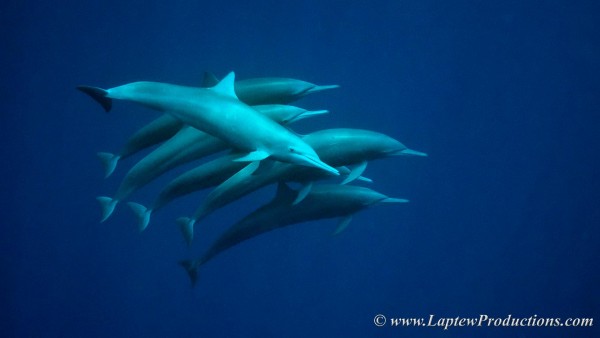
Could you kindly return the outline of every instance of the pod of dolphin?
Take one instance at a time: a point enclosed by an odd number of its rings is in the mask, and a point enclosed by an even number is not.
[[[110,217],[118,203],[128,199],[133,193],[173,168],[221,152],[222,156],[201,164],[172,180],[148,207],[131,201],[127,203],[138,220],[139,231],[146,230],[151,220],[151,215],[175,200],[193,192],[214,187],[191,216],[176,219],[189,246],[194,238],[194,227],[211,213],[254,191],[271,184],[277,184],[277,192],[273,200],[243,218],[228,229],[199,258],[181,261],[194,286],[197,280],[198,268],[220,253],[248,239],[285,226],[319,219],[340,218],[335,234],[345,230],[355,213],[372,205],[382,203],[407,203],[406,199],[392,198],[365,187],[347,185],[354,180],[371,181],[362,176],[369,161],[394,156],[428,156],[424,153],[409,149],[398,141],[384,134],[369,130],[340,128],[320,130],[306,135],[297,135],[288,126],[299,120],[328,113],[327,110],[310,111],[288,104],[310,94],[339,87],[337,85],[321,86],[299,80],[286,78],[259,78],[236,81],[232,71],[220,81],[210,73],[206,73],[202,87],[189,87],[157,82],[135,82],[108,89],[86,86],[76,87],[96,101],[108,112],[112,109],[113,100],[131,101],[164,114],[136,132],[117,153],[98,152],[108,178],[113,173],[119,161],[153,146],[157,146],[128,171],[113,197],[102,196],[97,197],[102,209],[101,223]],[[315,182],[333,179],[338,181],[334,184],[315,184]],[[292,190],[285,182],[299,183],[300,189]]]

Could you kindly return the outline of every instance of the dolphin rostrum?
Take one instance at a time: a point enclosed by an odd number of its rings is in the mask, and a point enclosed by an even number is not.
[[[222,252],[242,242],[267,232],[293,224],[327,218],[341,217],[336,233],[344,229],[350,222],[353,214],[372,205],[380,203],[405,203],[409,201],[404,199],[391,198],[367,188],[363,187],[346,185],[316,185],[299,204],[292,204],[297,194],[283,183],[278,186],[277,194],[271,202],[259,208],[242,219],[232,226],[214,242],[212,246],[201,257],[191,260],[186,260],[179,262],[186,270],[194,286],[197,280],[197,274],[198,268]]]

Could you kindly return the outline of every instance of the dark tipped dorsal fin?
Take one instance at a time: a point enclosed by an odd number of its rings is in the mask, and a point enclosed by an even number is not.
[[[219,81],[217,77],[211,72],[208,72],[208,71],[204,73],[204,75],[202,83],[202,87],[205,88],[213,87],[219,83]]]

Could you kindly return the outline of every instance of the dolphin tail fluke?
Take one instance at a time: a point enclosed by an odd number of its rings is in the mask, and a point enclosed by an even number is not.
[[[85,93],[100,104],[106,112],[110,111],[112,107],[112,99],[108,97],[108,92],[102,88],[87,86],[79,85],[81,86],[77,86],[77,89]]]
[[[308,90],[307,93],[314,93],[337,88],[341,87],[338,85],[322,85],[320,86],[318,85]]]
[[[179,225],[185,240],[188,246],[190,246],[193,239],[193,230],[195,222],[195,220],[187,217],[182,217],[176,220]]]
[[[103,222],[110,217],[114,210],[118,202],[118,200],[108,197],[104,196],[100,196],[96,198],[97,200],[100,204],[102,211],[102,218],[100,222],[102,223]]]
[[[105,152],[98,152],[97,155],[101,161],[103,165],[105,172],[105,178],[107,178],[113,173],[120,158],[120,156],[119,155],[115,155],[111,153]]]
[[[199,263],[198,265],[197,261],[191,260],[183,260],[178,263],[186,270],[186,271],[191,281],[192,287],[194,287],[197,281],[198,277],[198,269]]]
[[[135,215],[138,221],[138,228],[140,232],[144,231],[147,227],[149,223],[151,214],[152,213],[152,209],[148,209],[144,206],[140,204],[133,202],[128,202],[128,205],[131,209]]]

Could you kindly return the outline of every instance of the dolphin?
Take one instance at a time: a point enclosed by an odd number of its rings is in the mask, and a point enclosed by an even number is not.
[[[113,198],[104,196],[97,197],[102,209],[102,217],[101,222],[105,221],[112,213],[118,202],[123,200],[136,191],[169,170],[186,163],[218,152],[229,148],[226,142],[190,126],[185,126],[176,135],[149,154],[132,167],[126,175]],[[305,118],[327,113],[327,110],[311,111],[292,106],[280,105],[262,105],[254,107],[257,111],[278,123],[289,124]]]
[[[167,140],[175,135],[184,125],[181,121],[175,118],[170,115],[164,114],[154,120],[140,129],[131,136],[117,154],[106,152],[102,152],[96,153],[102,162],[105,170],[105,178],[109,177],[114,171],[119,160],[126,158],[144,149],[160,143]]]
[[[239,99],[249,105],[272,104],[276,103],[283,104],[287,104],[297,100],[309,94],[336,88],[340,85],[317,85],[304,81],[290,78],[270,77],[264,78],[255,78],[240,80],[235,82],[235,92]],[[218,79],[210,72],[206,72],[204,78],[203,86],[208,87],[214,86],[218,83]]]
[[[150,208],[146,208],[144,205],[133,202],[127,202],[138,220],[138,227],[139,231],[145,230],[149,223],[152,213],[160,209],[176,198],[190,193],[217,185],[223,182],[243,168],[248,163],[233,161],[240,156],[234,153],[212,160],[184,173],[173,180],[162,190],[157,198]]]
[[[336,234],[347,226],[355,213],[372,205],[380,203],[405,203],[409,200],[392,198],[364,187],[345,185],[317,185],[310,192],[299,204],[294,205],[292,201],[296,198],[296,193],[284,184],[279,184],[276,196],[271,202],[257,209],[233,225],[219,237],[203,255],[196,259],[180,261],[180,263],[186,270],[194,286],[196,282],[198,268],[219,254],[242,242],[270,231],[294,224],[321,219],[341,217]]]
[[[198,166],[180,175],[165,186],[150,208],[148,208],[141,204],[133,202],[128,202],[129,206],[138,220],[138,228],[140,232],[146,229],[150,221],[151,215],[168,204],[173,200],[194,192],[221,184],[233,175],[239,172],[246,164],[242,162],[232,161],[239,156],[236,154],[230,154],[213,160]],[[346,176],[350,175],[351,171],[345,167],[339,167],[340,174]],[[361,176],[357,179],[370,182],[370,180]],[[321,170],[315,169],[315,171],[321,174]],[[191,244],[191,238],[187,241]],[[288,166],[296,167],[293,164]]]
[[[321,159],[336,167],[358,165],[347,176],[343,183],[347,183],[357,178],[364,172],[367,162],[376,159],[395,156],[427,156],[427,154],[407,148],[404,144],[384,134],[369,130],[341,128],[318,131],[304,136],[303,140],[309,144],[319,155]],[[191,218],[181,217],[177,221],[188,244],[192,242],[194,225],[201,220],[216,210],[246,195],[267,185],[282,181],[291,181],[303,183],[303,186],[295,203],[300,202],[305,195],[310,191],[313,181],[325,179],[332,177],[328,173],[310,168],[303,168],[285,163],[276,163],[269,171],[259,174],[252,173],[254,169],[250,166],[243,169],[215,188],[203,201]]]
[[[290,103],[308,94],[339,87],[338,85],[329,85],[321,86],[299,80],[286,78],[255,78],[235,82],[235,91],[240,101],[252,106],[261,105],[277,105]],[[119,160],[127,157],[143,149],[164,141],[174,135],[182,126],[182,122],[169,115],[163,115],[134,134],[117,154],[102,151],[98,155],[105,169],[105,178],[110,176],[114,170]],[[219,81],[212,73],[206,72],[202,88],[215,86]]]
[[[135,82],[112,88],[107,90],[88,86],[81,86],[77,88],[89,95],[102,105],[106,111],[110,111],[113,99],[129,100],[172,115],[187,124],[223,140],[233,148],[248,153],[236,160],[250,162],[262,160],[269,157],[275,160],[312,167],[316,167],[334,174],[340,174],[337,170],[319,159],[315,151],[292,132],[259,113],[239,100],[234,91],[235,74],[231,72],[215,86],[210,88],[195,88],[155,82]]]

